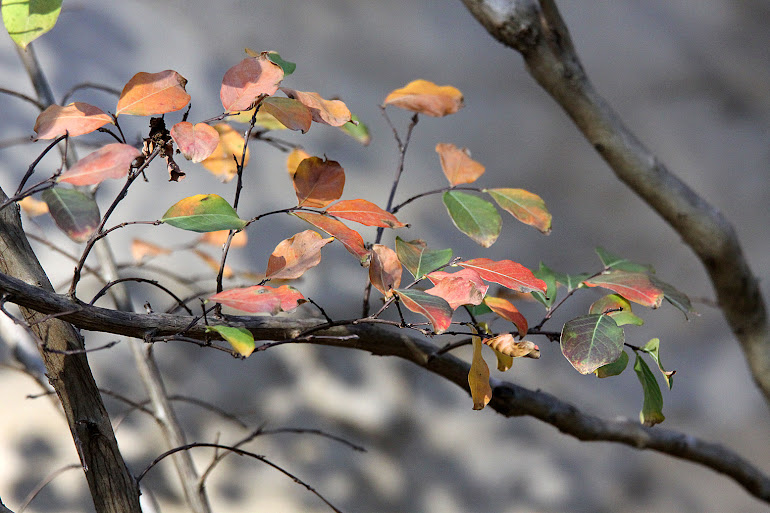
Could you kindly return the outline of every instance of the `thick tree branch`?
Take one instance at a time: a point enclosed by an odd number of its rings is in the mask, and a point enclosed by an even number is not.
[[[727,448],[680,433],[659,428],[649,428],[630,421],[607,420],[585,414],[575,407],[541,391],[533,391],[511,383],[495,381],[491,407],[506,416],[528,415],[554,426],[562,432],[581,440],[617,442],[638,449],[650,449],[699,464],[730,477],[759,499],[770,503],[770,478],[750,463]],[[193,317],[159,313],[143,314],[116,311],[71,301],[64,296],[32,286],[0,273],[0,293],[9,301],[46,314],[61,313],[61,318],[83,329],[143,338],[171,336],[185,330],[185,337],[203,340],[210,336],[202,323],[191,324]],[[447,353],[435,357],[437,347],[425,339],[381,325],[363,323],[315,331],[312,339],[302,338],[302,342],[364,350],[379,356],[396,356],[410,361],[456,384],[467,391],[469,364]],[[323,324],[324,320],[265,317],[229,316],[225,319],[208,318],[209,324],[227,324],[241,326],[251,330],[257,340],[280,340],[293,339],[312,327]]]
[[[770,329],[764,300],[759,285],[744,256],[734,228],[719,211],[699,196],[676,176],[639,141],[592,85],[573,46],[570,35],[553,0],[489,0],[462,0],[466,7],[491,35],[503,44],[520,52],[531,75],[561,106],[618,177],[669,223],[697,255],[705,267],[714,286],[720,307],[743,350],[754,379],[770,404]]]

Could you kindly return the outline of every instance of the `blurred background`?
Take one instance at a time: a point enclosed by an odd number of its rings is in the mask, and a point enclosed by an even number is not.
[[[664,426],[727,445],[770,473],[770,416],[747,371],[742,353],[718,311],[708,305],[714,296],[702,266],[674,232],[616,178],[551,99],[527,75],[519,55],[495,42],[458,2],[393,0],[125,1],[67,0],[56,27],[34,44],[57,99],[76,84],[92,81],[119,89],[137,72],[174,69],[187,78],[194,122],[221,114],[218,92],[223,73],[244,57],[243,49],[275,50],[298,67],[285,86],[342,99],[370,128],[374,141],[366,148],[334,128],[317,125],[306,135],[282,132],[276,136],[342,163],[347,175],[345,198],[365,197],[384,206],[398,159],[396,143],[378,108],[387,93],[419,77],[462,90],[467,107],[446,119],[422,118],[415,130],[397,200],[445,185],[434,146],[441,141],[466,147],[487,169],[480,186],[525,188],[543,197],[555,219],[548,237],[505,216],[501,238],[489,249],[480,248],[454,228],[437,195],[412,204],[398,215],[413,226],[397,233],[404,239],[424,238],[432,248],[453,247],[456,256],[514,260],[535,269],[540,261],[561,272],[598,271],[597,246],[655,267],[659,276],[694,298],[699,315],[688,319],[668,304],[655,312],[636,307],[646,325],[627,329],[627,341],[640,345],[659,336],[664,365],[676,371],[673,390],[664,390]],[[760,512],[768,508],[716,473],[657,454],[606,443],[580,443],[531,418],[506,419],[490,410],[475,412],[467,393],[405,362],[340,349],[284,345],[239,361],[217,352],[173,342],[154,349],[170,393],[207,401],[238,415],[242,425],[187,402],[175,403],[189,441],[234,443],[259,426],[320,429],[367,448],[366,454],[310,434],[263,435],[247,446],[299,476],[345,512],[460,512]],[[768,129],[770,118],[770,1],[618,0],[614,2],[558,2],[590,77],[635,133],[676,173],[732,221],[767,298],[770,196]],[[27,399],[40,388],[18,370],[7,344],[0,354],[0,498],[14,510],[49,472],[78,460],[63,417],[47,399]],[[607,381],[577,374],[561,355],[558,346],[538,339],[542,359],[518,361],[510,372],[493,376],[554,394],[593,415],[637,419],[643,395],[632,369]],[[218,465],[207,482],[214,511],[322,512],[329,508],[285,476],[253,460],[231,456]],[[158,163],[114,214],[113,221],[158,219],[174,202],[192,194],[217,193],[231,200],[235,184],[222,184],[200,166],[179,159],[187,179],[171,184]],[[358,315],[366,274],[338,243],[324,249],[323,262],[294,285],[338,318]],[[244,218],[293,205],[295,198],[285,168],[285,154],[265,144],[253,144],[240,211]],[[37,112],[28,104],[0,94],[0,186],[10,193],[45,144],[9,144],[30,137]],[[152,418],[106,396],[123,454],[136,474],[165,449]],[[231,251],[228,262],[238,271],[262,272],[276,243],[308,227],[296,219],[272,216],[250,228],[248,247]],[[98,384],[138,402],[146,397],[125,342],[89,356]],[[82,472],[70,470],[57,477],[31,504],[28,511],[90,511],[92,507]],[[197,281],[192,288],[146,270],[134,273],[159,279],[182,295],[212,288],[214,272],[189,251],[155,259],[151,263]],[[191,243],[195,235],[165,226],[115,231],[109,238],[120,263],[130,264],[133,237],[168,246]],[[171,462],[162,462],[141,483],[166,513],[186,511]],[[0,37],[0,86],[34,94],[9,37]],[[67,288],[74,262],[33,242],[54,286]],[[82,249],[64,237],[47,217],[24,220],[27,229],[75,255]],[[555,330],[567,319],[584,313],[599,292],[580,293],[548,326]],[[168,299],[138,285],[131,290],[137,307],[149,300],[158,312],[169,306]],[[80,91],[73,97],[114,111],[115,98],[102,92]],[[146,134],[145,118],[121,123],[129,141]],[[518,303],[533,325],[544,314],[536,303]],[[195,449],[194,456],[201,472],[213,460],[211,449]],[[43,160],[35,177],[48,176],[58,165],[58,155]],[[98,134],[82,138],[80,156],[109,137]],[[98,194],[103,210],[120,186],[110,182]],[[410,115],[389,108],[395,126],[404,132]],[[88,277],[78,290],[86,299],[101,287]],[[88,347],[115,339],[88,333]],[[310,307],[301,307],[296,315],[316,315]],[[372,242],[375,231],[363,229],[364,239]]]

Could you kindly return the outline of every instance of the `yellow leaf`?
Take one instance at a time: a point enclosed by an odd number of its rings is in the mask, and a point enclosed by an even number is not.
[[[27,196],[18,202],[20,207],[25,213],[31,217],[34,217],[45,214],[49,212],[48,205],[44,201],[38,200],[30,196]]]
[[[452,86],[439,86],[429,81],[418,79],[408,84],[403,88],[392,91],[386,98],[384,102],[385,105],[393,105],[408,110],[436,117],[441,117],[455,113],[463,106],[463,95],[458,89]]]
[[[219,143],[213,153],[207,158],[201,162],[204,167],[224,182],[228,182],[237,175],[237,167],[233,155],[240,161],[243,152],[244,144],[243,136],[237,131],[229,125],[224,123],[213,125],[219,134]],[[247,147],[243,165],[245,166],[249,160],[249,152]]]
[[[469,385],[473,401],[473,409],[478,410],[482,409],[491,401],[492,390],[489,384],[489,369],[481,354],[482,345],[480,337],[473,337],[473,357],[468,378]]]
[[[287,159],[287,170],[291,178],[293,178],[300,163],[307,158],[312,156],[300,148],[296,148],[292,150]]]

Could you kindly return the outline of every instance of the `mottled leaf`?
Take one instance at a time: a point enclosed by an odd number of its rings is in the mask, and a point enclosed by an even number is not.
[[[426,80],[418,79],[408,84],[403,88],[392,91],[385,99],[384,104],[435,117],[440,117],[455,113],[463,106],[463,94],[453,86],[439,86]]]
[[[524,189],[504,188],[486,189],[483,191],[489,193],[499,206],[508,212],[521,222],[534,227],[545,234],[549,234],[551,230],[552,217],[541,197]]]
[[[369,278],[372,285],[383,294],[387,297],[391,295],[391,289],[396,289],[400,286],[402,273],[402,265],[398,258],[396,252],[384,245],[375,244],[372,249],[369,271]]]
[[[304,272],[320,263],[321,259],[321,248],[335,239],[331,238],[324,238],[316,232],[311,230],[306,230],[280,242],[269,258],[265,274],[268,279],[295,279],[300,277]]]
[[[116,116],[123,114],[129,115],[148,116],[158,115],[176,111],[185,107],[190,102],[190,96],[185,89],[187,80],[174,70],[166,70],[158,73],[150,73],[140,72],[133,76],[124,87],[118,101],[116,109]]]
[[[310,109],[313,121],[332,126],[339,127],[351,121],[352,116],[347,106],[341,100],[325,100],[317,92],[305,92],[283,87],[281,89],[288,97],[299,101]]]
[[[11,38],[21,48],[25,50],[28,44],[53,28],[56,23],[61,10],[62,0],[6,0],[1,2],[3,22]]]
[[[237,167],[234,157],[240,161],[244,148],[244,142],[243,135],[226,123],[222,123],[212,126],[219,133],[219,141],[215,149],[210,156],[205,159],[201,163],[205,168],[224,182],[228,182],[237,175]],[[247,146],[243,165],[248,165],[249,157],[249,150]]]
[[[81,186],[98,184],[107,179],[117,179],[124,178],[128,174],[132,161],[142,153],[131,145],[119,143],[108,144],[84,157],[74,164],[70,169],[59,176],[57,181],[69,183],[76,186]]]
[[[341,197],[345,182],[345,175],[343,169],[338,162],[331,160],[324,160],[318,157],[309,157],[300,162],[293,176],[293,182],[298,201],[298,206],[322,208]]]
[[[633,367],[642,386],[644,395],[643,406],[640,412],[640,422],[646,426],[653,426],[664,421],[665,418],[662,412],[663,401],[661,391],[656,379],[647,365],[643,360],[638,353]]]
[[[476,196],[455,190],[443,193],[443,202],[453,222],[458,229],[483,247],[490,247],[497,239],[500,233],[502,222],[500,215],[492,204]]]
[[[282,311],[290,311],[306,301],[303,295],[293,287],[286,285],[276,288],[265,286],[254,286],[223,291],[208,298],[223,305],[231,307],[241,311],[252,313],[266,313],[274,315]]]
[[[82,102],[73,102],[64,107],[57,105],[52,105],[45,109],[36,119],[34,130],[37,134],[37,139],[53,139],[66,133],[72,137],[90,133],[108,123],[112,123],[112,118],[98,107]]]
[[[310,109],[300,102],[291,98],[275,97],[271,97],[264,100],[261,108],[278,120],[283,125],[287,128],[293,130],[298,130],[304,133],[310,129],[312,121],[312,115]]]
[[[363,224],[367,226],[374,226],[386,228],[399,228],[407,226],[402,223],[392,214],[382,209],[373,203],[363,199],[355,199],[353,200],[342,200],[338,202],[326,209],[328,213],[338,217]]]
[[[307,212],[293,212],[294,215],[329,234],[343,244],[348,251],[356,257],[361,265],[368,266],[369,252],[364,243],[362,236],[339,221],[324,215]]]
[[[213,127],[205,123],[194,124],[184,121],[174,124],[170,130],[170,134],[182,154],[186,159],[196,163],[201,162],[209,157],[216,149],[219,144],[219,132]]]
[[[451,186],[475,182],[485,171],[484,166],[471,158],[470,153],[466,148],[459,148],[453,144],[449,143],[440,143],[436,145],[435,150],[439,156],[442,169]]]
[[[662,291],[654,285],[646,273],[625,271],[613,269],[598,276],[589,279],[584,282],[585,286],[593,287],[597,286],[611,290],[619,294],[629,301],[635,302],[647,307],[657,308],[661,305],[664,295]]]
[[[546,284],[543,280],[537,279],[530,270],[518,263],[508,260],[495,261],[485,258],[479,258],[457,263],[462,267],[473,269],[478,272],[484,280],[497,283],[507,288],[521,292],[530,292],[535,290],[546,291]]]
[[[453,311],[449,304],[442,298],[427,293],[422,291],[407,289],[396,289],[392,291],[400,300],[403,305],[411,311],[424,316],[431,322],[434,332],[438,334],[442,333],[450,327]]]
[[[101,218],[98,207],[93,198],[78,190],[55,187],[43,191],[42,198],[48,206],[49,211],[57,226],[69,236],[74,242],[84,242],[88,240],[100,223]]]
[[[199,194],[181,200],[168,209],[161,219],[162,222],[181,229],[198,232],[207,232],[221,230],[235,230],[243,228],[247,222],[240,219],[237,213],[226,200],[215,194]]]
[[[206,326],[206,333],[216,332],[225,340],[229,343],[236,352],[245,357],[251,356],[255,348],[255,342],[253,336],[250,331],[244,328],[216,325],[214,326]]]
[[[519,335],[522,337],[526,335],[528,331],[528,323],[526,319],[518,310],[514,305],[507,300],[503,298],[489,296],[484,297],[484,303],[497,315],[515,324]]]
[[[277,91],[278,87],[284,76],[284,72],[280,65],[274,63],[268,58],[267,53],[263,52],[258,57],[248,57],[229,69],[224,75],[220,91],[220,99],[225,110],[229,112],[249,110],[261,95],[272,96]]]
[[[395,244],[396,252],[400,261],[409,272],[413,275],[415,279],[421,279],[425,274],[435,270],[449,263],[452,258],[452,249],[434,250],[429,250],[425,242],[419,239],[410,241],[405,241],[399,237],[396,237]]]
[[[563,327],[560,342],[562,353],[578,372],[585,374],[593,373],[598,368],[617,359],[622,351],[624,340],[624,330],[618,326],[612,318],[607,315],[594,314],[580,317],[568,321]]]

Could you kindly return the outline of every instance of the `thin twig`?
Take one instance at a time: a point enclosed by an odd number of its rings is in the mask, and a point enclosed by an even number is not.
[[[23,513],[32,501],[47,485],[63,473],[69,470],[78,469],[82,468],[81,464],[69,464],[53,471],[49,474],[34,488],[30,492],[17,510],[17,513]]]

